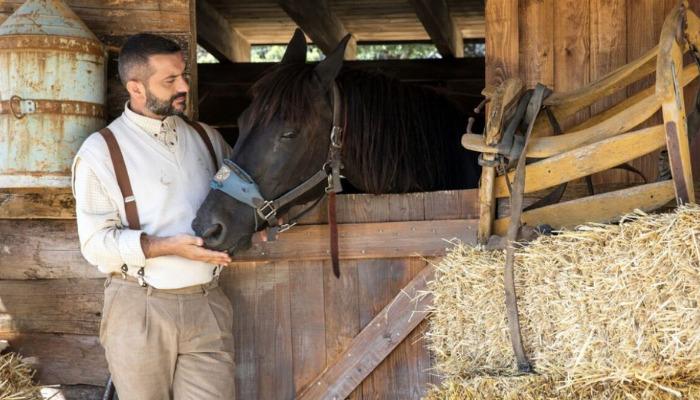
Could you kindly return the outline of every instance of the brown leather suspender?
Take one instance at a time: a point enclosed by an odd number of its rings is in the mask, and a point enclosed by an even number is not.
[[[202,126],[198,122],[189,120],[190,119],[183,119],[192,127],[196,130],[201,138],[204,142],[210,154],[213,164],[214,168],[213,170],[215,174],[218,170],[218,165],[216,155],[211,141],[208,135]]]
[[[128,173],[122,153],[114,135],[112,131],[108,128],[104,128],[98,132],[103,136],[107,144],[112,162],[118,185],[122,194],[126,214],[126,218],[130,229],[137,230],[141,229],[138,215],[136,202],[133,193]]]

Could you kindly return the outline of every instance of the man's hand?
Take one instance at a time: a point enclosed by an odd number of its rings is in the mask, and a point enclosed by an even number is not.
[[[225,252],[220,252],[203,248],[204,240],[200,237],[183,234],[167,237],[158,237],[143,234],[141,237],[141,245],[146,258],[150,258],[168,255],[175,255],[192,260],[198,261],[202,261],[213,264],[227,264],[231,262],[231,257]]]

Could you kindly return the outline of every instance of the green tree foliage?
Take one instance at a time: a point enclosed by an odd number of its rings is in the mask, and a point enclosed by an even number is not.
[[[383,44],[359,44],[357,47],[357,60],[366,60],[407,59],[427,59],[442,58],[434,45],[430,43],[385,43]],[[286,45],[255,45],[251,47],[251,62],[279,62],[282,58],[286,49]],[[485,53],[485,47],[483,42],[467,42],[465,45],[465,56],[470,57],[483,57]],[[324,56],[320,49],[314,45],[309,45],[307,52],[307,61],[318,61],[324,58]],[[215,57],[199,46],[197,50],[198,59],[198,63],[207,63],[218,62]]]

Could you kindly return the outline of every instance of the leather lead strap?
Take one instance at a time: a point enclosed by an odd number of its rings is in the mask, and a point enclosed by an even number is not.
[[[506,261],[504,272],[504,278],[505,298],[508,322],[512,346],[515,354],[519,371],[524,372],[532,372],[532,367],[525,353],[522,341],[514,279],[514,261],[515,245],[520,231],[525,179],[525,164],[527,147],[536,118],[540,110],[547,91],[545,86],[538,84],[533,93],[526,115],[528,126],[525,136],[523,148],[517,164],[511,197],[511,218],[507,234]]]
[[[116,176],[118,185],[122,194],[126,214],[126,218],[130,229],[136,230],[140,230],[140,223],[138,215],[137,207],[130,181],[122,153],[114,135],[112,131],[107,128],[103,128],[99,132],[106,141]]]
[[[208,135],[205,130],[198,122],[189,120],[190,119],[183,118],[191,127],[195,129],[205,144],[211,156],[213,164],[213,171],[216,173],[218,170],[218,163],[214,149],[211,141]]]
[[[340,277],[339,260],[338,231],[336,216],[336,193],[331,191],[328,195],[328,219],[330,234],[331,252],[332,266],[334,275],[338,278]]]

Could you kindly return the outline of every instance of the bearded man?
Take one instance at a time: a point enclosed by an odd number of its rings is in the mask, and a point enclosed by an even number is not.
[[[85,258],[106,275],[104,303],[99,335],[120,400],[192,399],[234,399],[233,311],[230,301],[217,284],[221,267],[231,261],[227,253],[204,249],[202,238],[194,236],[190,224],[209,190],[209,182],[222,159],[229,157],[232,149],[214,128],[187,119],[184,115],[189,88],[183,54],[179,45],[169,39],[149,34],[139,34],[129,38],[122,47],[119,57],[119,75],[129,94],[123,114],[84,142],[73,162],[73,186],[81,251]]]

